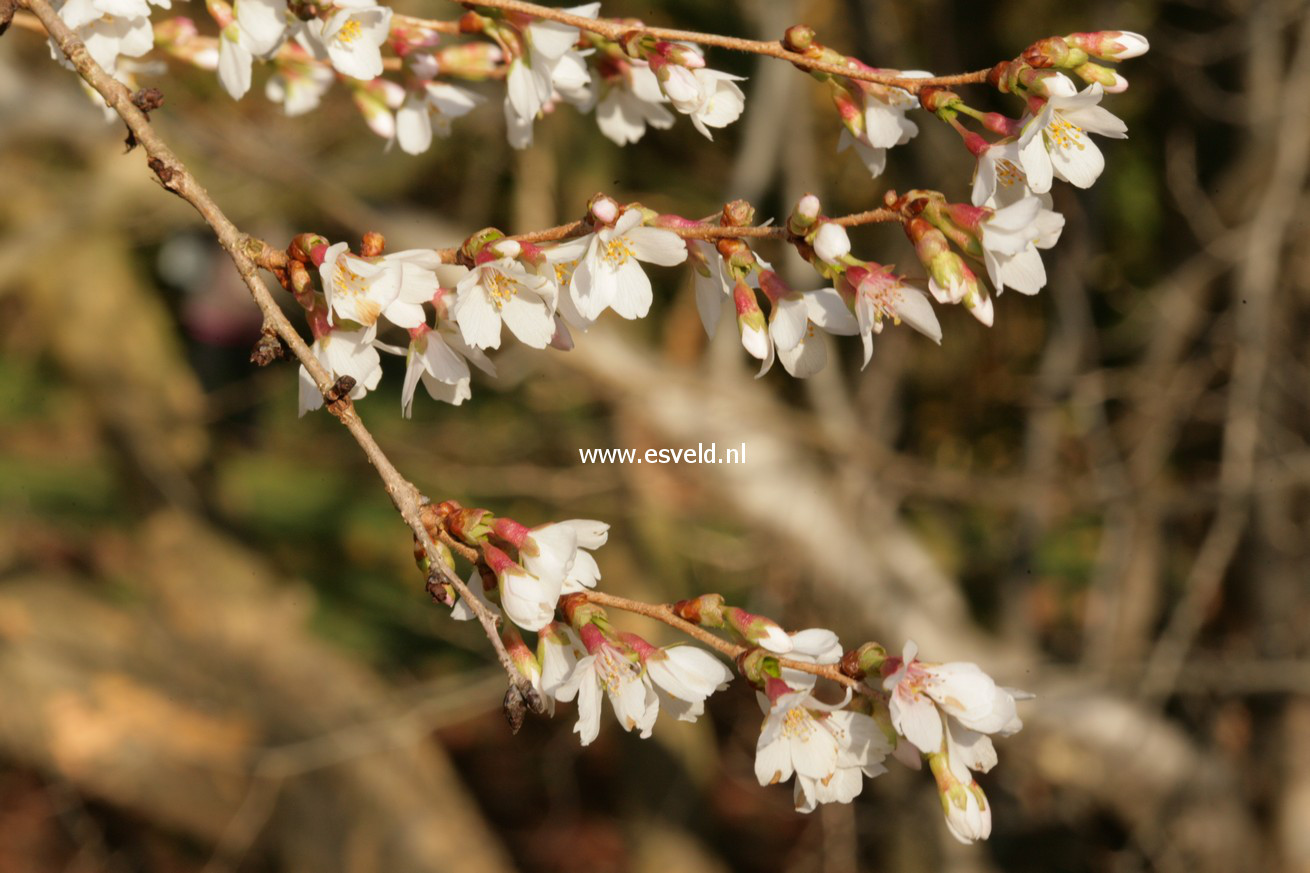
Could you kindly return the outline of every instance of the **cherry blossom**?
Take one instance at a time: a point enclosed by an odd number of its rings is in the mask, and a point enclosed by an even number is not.
[[[1088,188],[1096,181],[1104,167],[1104,157],[1088,133],[1115,138],[1127,138],[1127,127],[1121,120],[1099,105],[1103,95],[1101,84],[1093,83],[1078,94],[1050,97],[1034,116],[1026,121],[1018,141],[1022,166],[1031,189],[1038,193],[1049,192],[1053,177],[1067,181],[1080,188]]]
[[[760,695],[761,708],[767,713],[757,744],[754,774],[761,785],[777,784],[795,776],[794,795],[795,808],[801,812],[809,812],[822,802],[849,802],[862,791],[862,775],[874,777],[886,771],[882,763],[892,747],[870,716],[819,702],[808,689],[793,690],[782,680],[768,679],[765,695]]]
[[[985,206],[998,209],[1033,195],[1023,168],[1018,140],[1008,138],[992,144],[978,156],[972,188],[972,203],[976,206]]]
[[[621,146],[639,141],[644,135],[646,128],[667,129],[674,124],[674,116],[663,104],[667,103],[656,76],[643,61],[636,60],[615,61],[615,71],[600,78],[600,96],[596,106],[596,119],[601,132],[614,143]]]
[[[908,111],[918,106],[918,100],[909,92],[897,87],[868,84],[863,93],[863,103],[859,114],[848,117],[837,146],[838,153],[852,147],[875,179],[885,171],[887,150],[908,142],[918,133],[918,126],[906,116]],[[905,78],[929,78],[932,74],[924,71],[883,71]]]
[[[282,104],[287,116],[297,116],[310,112],[319,106],[322,98],[336,78],[331,68],[315,61],[297,43],[288,43],[276,59],[277,72],[267,80],[264,94],[270,101]]]
[[[326,20],[316,18],[306,22],[305,31],[308,37],[305,42],[318,58],[328,60],[337,71],[354,79],[371,80],[381,75],[383,70],[381,48],[386,42],[390,31],[391,11],[388,7],[373,5],[366,0],[336,0],[335,9]]]
[[[493,253],[504,256],[481,262],[457,283],[452,315],[458,324],[464,341],[474,348],[499,348],[502,321],[519,340],[534,348],[546,348],[555,332],[554,308],[557,294],[555,285],[542,276],[529,272],[514,258],[519,252],[519,244],[503,241],[497,244]]]
[[[704,701],[713,693],[726,688],[733,674],[720,660],[706,650],[690,645],[673,645],[658,649],[650,646],[638,647],[651,681],[664,709],[679,720],[694,722],[704,713]]]
[[[411,330],[411,343],[404,349],[380,343],[376,344],[380,349],[405,356],[406,369],[401,398],[403,416],[411,417],[414,392],[420,380],[432,399],[458,406],[471,396],[469,360],[489,375],[495,376],[495,368],[482,352],[463,343],[456,330],[449,322],[444,322],[434,331],[425,324]]]
[[[527,148],[533,141],[533,122],[550,102],[557,90],[571,102],[586,104],[590,99],[590,78],[582,55],[573,48],[579,37],[579,29],[554,21],[537,19],[530,22],[523,31],[527,55],[511,58],[506,80],[507,88],[504,106],[508,139],[514,148]],[[599,2],[560,10],[571,14],[593,18],[599,13]]]
[[[1016,699],[1026,695],[999,686],[975,664],[966,662],[938,664],[920,662],[916,658],[918,646],[908,641],[900,658],[889,658],[883,666],[883,688],[891,694],[889,705],[892,724],[897,732],[925,754],[948,753],[947,765],[961,782],[971,781],[969,770],[988,771],[997,759],[988,734],[1010,735],[1021,729],[1022,723],[1017,714]]]
[[[408,60],[415,77],[402,105],[396,112],[396,138],[402,150],[410,154],[421,154],[430,147],[434,132],[443,138],[450,134],[451,120],[465,115],[485,100],[482,96],[468,89],[434,80],[438,70],[438,64],[431,54],[421,54]]]
[[[882,266],[871,263],[866,266],[852,266],[842,275],[839,285],[842,292],[852,303],[863,345],[865,367],[869,362],[872,352],[872,334],[881,332],[885,319],[903,322],[939,344],[942,336],[940,325],[926,296],[916,288],[904,284],[901,278]]]
[[[482,551],[487,564],[496,575],[501,606],[506,616],[521,628],[534,631],[541,629],[553,619],[556,605],[560,596],[563,579],[562,575],[535,576],[493,544],[483,544]]]
[[[588,654],[577,661],[568,679],[556,688],[555,697],[563,702],[577,698],[578,718],[573,731],[579,734],[582,746],[587,746],[598,737],[602,690],[608,698],[612,709],[625,731],[638,730],[642,738],[649,738],[658,714],[659,700],[635,652],[607,636],[594,624],[586,624],[577,632]]]
[[[1038,197],[1030,196],[998,210],[980,222],[981,240],[987,271],[998,295],[1008,286],[1025,294],[1036,294],[1046,283],[1046,273],[1038,249],[1049,249],[1057,242],[1065,222],[1063,216],[1046,208]]]
[[[311,347],[312,353],[329,371],[334,379],[345,375],[354,378],[356,383],[349,396],[353,400],[361,399],[380,382],[382,374],[379,355],[373,344],[376,326],[355,329],[333,328],[317,337]],[[303,365],[299,369],[299,415],[323,406],[323,396]]]
[[[584,319],[595,320],[607,307],[628,320],[647,315],[652,299],[651,284],[640,264],[644,262],[673,267],[687,258],[687,247],[678,235],[669,230],[642,226],[642,213],[635,208],[621,213],[612,226],[602,226],[589,237],[585,254],[572,273],[569,283],[569,293],[578,312]]]

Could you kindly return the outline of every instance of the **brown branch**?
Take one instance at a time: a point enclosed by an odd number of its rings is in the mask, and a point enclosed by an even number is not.
[[[587,601],[606,607],[623,610],[644,616],[666,624],[690,636],[735,661],[740,656],[751,649],[743,645],[731,643],[700,627],[676,615],[669,604],[650,604],[592,590],[579,592]],[[866,690],[861,682],[842,673],[836,665],[824,665],[779,658],[781,666],[831,680],[857,691]]]
[[[786,50],[779,41],[762,41],[675,29],[648,26],[634,22],[592,19],[520,0],[478,0],[465,5],[494,8],[558,22],[600,35],[616,42],[622,42],[624,37],[635,32],[660,40],[689,42],[771,57],[787,61],[798,67],[859,80],[898,87],[915,94],[926,86],[947,86],[984,82],[989,70],[980,70],[956,75],[925,78],[905,78],[856,67],[826,63]]]
[[[741,227],[725,227],[707,224],[695,227],[660,227],[674,233],[684,239],[709,240],[727,238],[755,238],[788,239],[790,235],[785,226],[773,225],[764,225]],[[550,228],[505,237],[510,240],[532,243],[552,242],[584,235],[592,229],[587,221],[579,220]],[[901,214],[893,210],[881,208],[829,219],[833,223],[848,227],[874,223],[901,221]],[[443,263],[453,264],[459,262],[459,248],[447,248],[435,250]],[[275,266],[271,262],[265,266]]]
[[[336,380],[316,358],[280,308],[257,273],[258,264],[278,261],[266,243],[241,233],[153,129],[145,115],[132,102],[130,90],[111,76],[90,57],[86,47],[46,0],[20,0],[37,17],[80,76],[105,99],[106,104],[120,116],[148,156],[148,164],[165,188],[186,200],[199,212],[231,259],[265,319],[309,373],[326,399]],[[402,476],[380,448],[347,397],[331,405],[331,411],[350,432],[384,483],[385,490],[445,581],[464,597],[478,618],[511,682],[532,701],[537,696],[525,678],[518,672],[500,640],[495,616],[472,597],[466,585],[440,560],[440,553],[420,518],[421,495],[417,487]]]

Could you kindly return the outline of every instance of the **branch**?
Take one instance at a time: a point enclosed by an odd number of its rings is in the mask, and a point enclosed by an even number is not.
[[[848,78],[897,87],[916,94],[926,86],[949,86],[984,82],[990,70],[986,69],[956,75],[924,78],[906,78],[852,66],[825,63],[785,49],[779,41],[762,41],[675,29],[646,26],[638,22],[593,19],[520,0],[478,0],[463,5],[498,9],[562,23],[597,34],[619,43],[634,32],[660,40],[689,42],[771,57],[787,61],[798,67]],[[423,21],[423,26],[439,23]]]
[[[698,227],[669,227],[660,225],[661,229],[670,231],[684,239],[710,240],[726,238],[751,238],[790,239],[790,234],[785,226],[767,225],[740,227],[727,227],[706,224]],[[579,236],[591,232],[591,225],[584,219],[542,230],[507,236],[506,239],[531,243],[552,242]],[[881,208],[824,220],[847,227],[903,220],[901,214],[895,210]],[[459,263],[459,248],[436,249],[442,262],[449,264]],[[285,266],[285,258],[278,260],[279,252],[274,251],[270,260],[259,263],[270,268]]]
[[[91,86],[122,119],[148,156],[148,164],[165,188],[183,198],[199,212],[230,257],[266,322],[289,347],[326,399],[333,395],[335,381],[295,330],[257,273],[259,263],[277,260],[266,243],[241,233],[152,128],[145,114],[133,104],[130,90],[111,76],[92,59],[85,46],[59,16],[47,0],[20,0],[38,19],[80,76]],[[422,495],[417,488],[397,471],[363,423],[347,396],[326,404],[353,436],[377,472],[400,515],[413,532],[445,582],[453,587],[474,611],[511,682],[531,702],[539,697],[513,664],[500,639],[495,617],[475,599],[462,580],[447,568],[420,517]]]
[[[591,602],[601,606],[623,610],[644,616],[666,624],[698,640],[734,661],[751,649],[747,646],[731,643],[676,615],[669,604],[650,604],[592,590],[585,590],[578,595]],[[779,664],[784,667],[826,678],[860,692],[867,690],[861,682],[841,672],[837,666],[811,663],[779,658]]]

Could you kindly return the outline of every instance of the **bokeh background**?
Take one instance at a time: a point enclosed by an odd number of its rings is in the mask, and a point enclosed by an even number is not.
[[[700,724],[662,724],[643,742],[608,720],[592,748],[577,747],[571,706],[512,737],[499,710],[504,685],[480,635],[425,599],[407,533],[350,437],[323,412],[297,419],[295,369],[247,363],[260,323],[234,272],[186,205],[167,195],[32,33],[13,30],[0,40],[0,871],[726,871],[1310,871],[1310,447],[1310,197],[1310,20],[1304,0],[1057,3],[1053,0],[610,2],[604,10],[697,29],[772,38],[797,20],[815,25],[822,41],[883,66],[951,72],[987,66],[1045,35],[1119,26],[1148,34],[1153,52],[1124,66],[1133,88],[1106,103],[1130,125],[1129,141],[1102,141],[1109,167],[1093,190],[1055,189],[1068,223],[1040,296],[1003,295],[989,330],[958,309],[940,312],[947,340],[939,348],[906,329],[886,330],[862,373],[856,341],[834,346],[835,364],[805,383],[776,370],[758,382],[730,327],[706,343],[685,270],[660,271],[653,316],[635,325],[607,317],[568,354],[503,348],[498,379],[475,378],[473,400],[457,410],[419,397],[412,422],[399,417],[399,361],[360,411],[394,461],[430,495],[489,507],[528,522],[595,516],[613,525],[600,560],[609,591],[656,601],[713,591],[792,626],[830,625],[849,643],[917,641],[926,658],[974,660],[1005,683],[1034,691],[1021,734],[998,743],[1002,764],[981,780],[995,808],[991,842],[962,848],[946,835],[931,778],[894,766],[851,805],[793,814],[790,788],[760,789],[751,772],[760,711],[742,683],[715,697]],[[385,152],[338,88],[313,116],[287,120],[257,93],[234,105],[211,74],[170,69],[156,126],[241,228],[275,241],[309,229],[341,240],[380,230],[394,248],[449,245],[486,224],[519,231],[573,219],[596,190],[695,217],[737,196],[780,218],[803,191],[818,192],[831,215],[875,206],[886,188],[933,187],[965,200],[971,163],[952,132],[930,119],[875,182],[851,155],[834,155],[838,127],[823,89],[785,64],[713,52],[712,65],[749,76],[747,114],[709,144],[684,121],[620,151],[568,106],[538,124],[536,148],[516,154],[505,145],[497,93],[424,157]],[[661,448],[699,442],[749,446],[745,466],[581,466],[579,447]],[[892,228],[855,233],[857,251],[914,273],[911,249]],[[458,8],[432,0],[399,10],[453,18]],[[793,255],[764,248],[798,282],[809,282]],[[666,642],[660,627],[625,625]]]

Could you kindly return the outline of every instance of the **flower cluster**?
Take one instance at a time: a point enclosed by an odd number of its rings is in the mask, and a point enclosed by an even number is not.
[[[973,774],[989,772],[998,760],[990,736],[1008,736],[1022,728],[1015,703],[1028,695],[999,685],[972,663],[923,663],[911,641],[897,658],[874,642],[846,652],[835,632],[820,627],[789,633],[771,619],[728,605],[720,594],[708,594],[667,607],[643,611],[685,631],[691,625],[701,641],[733,659],[739,673],[755,689],[764,716],[756,744],[754,772],[761,786],[793,780],[794,806],[805,813],[827,802],[849,802],[862,792],[864,780],[886,772],[885,760],[892,755],[917,770],[925,760],[935,776],[949,831],[964,843],[986,838],[991,830],[991,809]],[[682,722],[702,718],[707,699],[730,683],[734,673],[711,651],[688,643],[658,647],[635,633],[618,631],[592,594],[601,576],[592,552],[606,543],[608,525],[592,520],[570,520],[529,528],[511,519],[448,501],[430,509],[425,521],[436,538],[443,534],[468,550],[476,565],[467,585],[481,606],[508,620],[502,634],[513,662],[541,700],[541,709],[553,715],[558,703],[577,702],[575,731],[584,747],[598,738],[604,698],[622,729],[650,737],[661,711]],[[472,606],[445,592],[456,619],[473,618]],[[823,700],[835,680],[846,688],[840,701]],[[609,596],[605,601],[622,609],[642,605]],[[523,641],[522,630],[537,633],[535,649]],[[454,557],[447,551],[443,558],[454,571]]]
[[[290,264],[281,279],[305,310],[314,339],[313,352],[335,378],[352,377],[352,399],[363,397],[381,381],[380,350],[406,357],[402,409],[408,417],[420,381],[434,399],[457,405],[470,397],[471,364],[493,376],[496,370],[484,352],[500,347],[505,331],[532,348],[570,350],[574,332],[587,330],[607,309],[628,320],[646,317],[654,299],[647,265],[676,266],[688,260],[693,268],[697,306],[707,335],[715,335],[726,301],[731,301],[743,349],[760,362],[759,376],[779,360],[786,372],[803,379],[822,369],[829,355],[822,334],[861,337],[864,364],[870,360],[874,334],[902,321],[938,344],[943,334],[928,294],[940,304],[963,304],[985,325],[993,322],[993,303],[986,285],[967,261],[978,267],[998,293],[1009,287],[1034,295],[1047,281],[1039,250],[1053,246],[1064,222],[1035,195],[1001,208],[951,203],[940,192],[917,190],[890,197],[882,219],[901,224],[928,276],[926,293],[883,264],[855,257],[845,225],[823,215],[817,196],[805,194],[777,234],[793,246],[829,286],[796,291],[751,246],[754,210],[741,200],[728,203],[715,223],[656,213],[637,204],[621,205],[606,195],[593,196],[577,236],[541,243],[508,238],[491,228],[466,239],[456,258],[467,270],[451,287],[443,287],[436,271],[446,262],[434,249],[382,253],[382,237],[372,233],[358,255],[315,234],[301,234],[288,249]],[[323,403],[307,372],[301,368],[301,414]],[[386,343],[378,332],[386,324],[409,332],[406,347]]]

